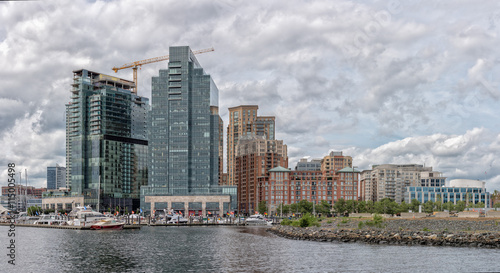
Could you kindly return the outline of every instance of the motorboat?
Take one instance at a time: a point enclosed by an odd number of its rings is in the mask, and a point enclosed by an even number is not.
[[[90,229],[97,230],[105,230],[103,229],[110,230],[122,230],[125,223],[121,222],[117,222],[116,220],[110,218],[108,219],[103,219],[95,223],[90,226]]]
[[[83,226],[91,224],[95,222],[99,222],[101,220],[110,218],[99,212],[95,211],[89,206],[83,206],[85,207],[78,206],[73,209],[68,215],[71,220],[68,224],[78,226]]]
[[[66,220],[60,215],[51,214],[47,215],[43,214],[39,219],[34,222],[35,225],[66,225],[68,224]]]
[[[15,220],[16,224],[32,224],[36,221],[40,219],[40,217],[38,216],[30,216],[25,212],[21,212]]]
[[[184,218],[182,215],[176,214],[174,215],[173,215],[171,219],[167,222],[167,224],[171,224],[184,223],[188,223],[188,219]]]
[[[255,214],[253,215],[252,215],[245,220],[245,224],[248,225],[267,225],[267,222],[263,215],[259,214]]]

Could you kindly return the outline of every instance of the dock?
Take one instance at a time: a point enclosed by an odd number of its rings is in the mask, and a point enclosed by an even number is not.
[[[16,227],[24,227],[45,228],[62,229],[83,230],[90,230],[90,226],[78,226],[58,225],[52,225],[32,224],[15,224]],[[124,224],[123,229],[140,229],[142,225],[125,225]],[[10,226],[10,224],[8,223],[0,223],[0,226]]]

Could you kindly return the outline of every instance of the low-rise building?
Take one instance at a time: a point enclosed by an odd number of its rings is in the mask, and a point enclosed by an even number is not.
[[[486,191],[485,185],[484,181],[464,179],[457,179],[449,181],[444,187],[406,187],[405,196],[405,202],[408,203],[415,199],[422,203],[430,201],[434,202],[443,203],[451,202],[456,205],[458,201],[464,201],[468,204],[476,204],[480,202],[484,203],[486,207],[490,207],[490,193]]]

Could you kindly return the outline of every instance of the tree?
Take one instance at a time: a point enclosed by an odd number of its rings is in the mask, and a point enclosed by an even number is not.
[[[366,213],[366,201],[358,201],[357,208],[358,212],[361,213]]]
[[[482,202],[479,202],[475,204],[474,207],[477,208],[484,208],[485,206],[486,205]]]
[[[316,212],[323,214],[327,214],[330,213],[331,207],[331,206],[326,200],[322,200],[316,207]]]
[[[38,206],[32,206],[27,209],[27,214],[30,216],[39,215],[37,214],[42,214],[42,209]]]
[[[365,206],[365,211],[363,212],[370,213],[374,213],[374,202],[370,200],[371,201],[366,201]]]
[[[266,213],[267,211],[268,213],[267,208],[267,203],[266,201],[262,201],[258,203],[258,212],[262,214]]]
[[[344,215],[347,211],[347,206],[345,200],[342,198],[340,199],[334,203],[334,206],[333,206],[336,213],[340,215]]]
[[[464,201],[457,201],[456,205],[455,206],[455,210],[459,212],[464,211],[466,206],[466,202]]]
[[[456,210],[455,209],[455,204],[454,206],[453,202],[449,201],[443,205],[443,209],[450,211]]]
[[[426,201],[428,202],[425,202],[423,208],[425,213],[433,213],[434,211],[434,206],[435,206],[434,202],[430,201]]]
[[[357,201],[353,200],[347,200],[346,203],[347,212],[349,213],[353,213],[357,211]]]
[[[302,200],[298,203],[299,207],[299,212],[301,212],[303,214],[308,213],[312,213],[313,209],[313,203],[306,200]]]
[[[390,215],[397,213],[398,208],[398,204],[396,202],[389,198],[385,198],[380,201],[376,202],[374,208],[375,206],[375,212],[379,214],[392,214]]]
[[[398,211],[399,213],[404,212],[408,212],[409,210],[409,205],[405,203],[407,202],[403,201],[399,206]]]
[[[409,207],[412,211],[413,212],[419,212],[419,207],[421,204],[417,199],[413,199],[409,205]]]

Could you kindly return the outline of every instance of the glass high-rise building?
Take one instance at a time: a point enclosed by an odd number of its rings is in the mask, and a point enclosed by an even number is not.
[[[149,156],[150,160],[149,186],[159,188],[165,193],[175,195],[200,194],[211,193],[211,187],[218,185],[219,175],[219,143],[220,135],[219,128],[220,118],[218,112],[218,90],[211,77],[205,72],[188,46],[180,46],[178,47],[170,47],[168,68],[160,70],[158,76],[152,78],[152,103]]]
[[[47,189],[55,189],[62,188],[66,187],[66,168],[60,166],[56,164],[56,166],[54,167],[47,167]]]
[[[149,140],[149,157],[150,161],[149,178],[149,185],[141,188],[141,207],[145,211],[162,208],[170,208],[181,211],[200,212],[206,209],[215,208],[226,211],[230,209],[228,201],[219,196],[237,196],[234,187],[227,188],[219,187],[219,174],[222,154],[220,150],[222,146],[221,120],[218,110],[218,89],[211,77],[204,71],[189,46],[175,46],[169,48],[169,59],[168,68],[160,70],[158,76],[152,78],[151,121]],[[191,202],[195,195],[201,197],[195,202]],[[212,204],[213,199],[218,201]]]
[[[66,124],[67,174],[72,196],[84,196],[86,205],[89,204],[95,207],[100,199],[100,210],[114,209],[118,206],[122,208],[126,207],[130,210],[139,207],[140,187],[147,184],[147,153],[148,139],[147,139],[149,100],[132,93],[133,82],[84,69],[73,71],[72,95],[70,103],[66,105]]]

